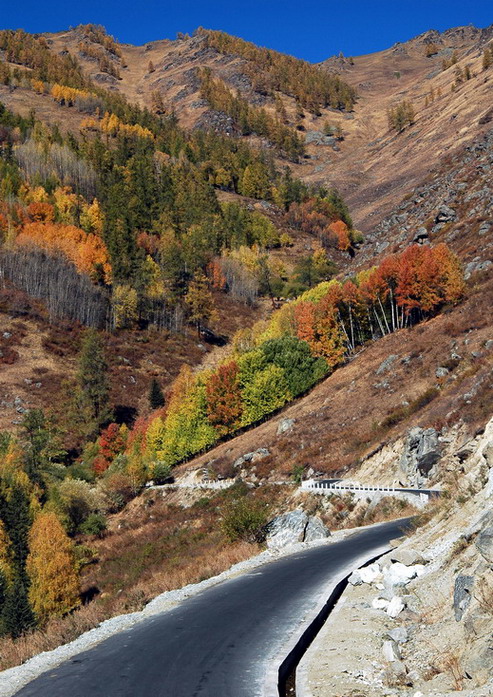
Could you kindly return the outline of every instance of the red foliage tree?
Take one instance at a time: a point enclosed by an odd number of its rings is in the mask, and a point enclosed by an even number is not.
[[[209,379],[206,386],[206,392],[207,412],[209,421],[217,428],[220,433],[225,433],[233,429],[239,425],[243,409],[238,378],[238,365],[234,360],[228,363],[220,366],[217,371]]]
[[[115,423],[111,423],[106,429],[102,431],[98,441],[99,452],[93,463],[93,470],[99,475],[108,469],[115,457],[125,449],[127,437],[127,433],[125,428]]]

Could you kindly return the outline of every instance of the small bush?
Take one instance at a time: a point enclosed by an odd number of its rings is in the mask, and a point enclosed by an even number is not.
[[[264,539],[265,535],[263,530],[267,522],[267,514],[264,506],[255,502],[244,499],[234,501],[229,505],[222,522],[222,528],[229,540],[233,542],[239,540],[250,542],[260,542]]]
[[[83,534],[97,536],[102,537],[107,528],[107,523],[106,519],[102,514],[98,513],[91,513],[86,519],[80,526],[80,530]]]

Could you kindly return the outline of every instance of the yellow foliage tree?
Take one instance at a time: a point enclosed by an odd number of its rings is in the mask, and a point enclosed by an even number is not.
[[[99,201],[95,198],[89,206],[84,206],[80,216],[80,223],[85,232],[90,233],[94,233],[101,235],[103,231],[104,218]]]
[[[26,569],[30,579],[29,600],[32,608],[40,624],[45,624],[51,617],[61,617],[77,607],[80,603],[78,578],[75,568],[73,544],[65,532],[55,513],[43,512],[36,517],[29,534],[29,553],[26,563]]]
[[[113,290],[112,302],[113,316],[113,324],[116,329],[120,329],[133,326],[138,318],[138,300],[137,291],[129,285],[124,284],[116,286]]]
[[[53,195],[55,207],[58,215],[58,219],[61,223],[70,224],[74,224],[76,213],[78,206],[78,198],[76,194],[71,191],[70,187],[59,187],[54,191]]]

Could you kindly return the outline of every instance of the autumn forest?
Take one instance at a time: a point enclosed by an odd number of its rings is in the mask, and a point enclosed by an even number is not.
[[[78,132],[41,120],[34,110],[21,116],[0,103],[0,283],[43,303],[50,322],[71,321],[81,330],[76,376],[65,386],[69,398],[63,423],[42,409],[27,410],[17,433],[0,432],[0,633],[13,639],[74,611],[82,602],[77,578],[86,553],[80,537],[105,535],[107,516],[121,511],[150,482],[165,483],[176,466],[255,425],[312,389],[364,346],[394,332],[410,328],[461,301],[466,289],[459,259],[446,244],[413,245],[382,257],[377,263],[347,274],[341,267],[357,255],[364,236],[356,229],[345,201],[335,188],[303,182],[291,169],[305,155],[304,133],[288,117],[276,92],[290,96],[298,112],[315,114],[328,107],[338,114],[352,111],[358,95],[343,79],[305,63],[218,32],[199,30],[208,48],[240,57],[255,90],[273,101],[273,111],[253,104],[206,68],[198,71],[201,99],[233,120],[235,132],[229,136],[208,129],[184,129],[173,110],[156,98],[154,108],[138,107],[118,92],[91,81],[73,55],[52,53],[44,37],[17,31],[0,31],[0,84],[46,98],[65,114],[81,116]],[[164,342],[178,333],[226,344],[217,363],[195,368],[185,362],[169,390],[152,381],[147,410],[133,418],[120,418],[109,403],[108,364],[103,335],[157,331]],[[81,54],[117,81],[123,65],[119,45],[98,26],[82,27]],[[251,308],[263,304],[269,313],[226,339],[218,329],[217,298]],[[309,241],[303,253],[286,262],[298,236]],[[265,148],[248,138],[261,138]]]

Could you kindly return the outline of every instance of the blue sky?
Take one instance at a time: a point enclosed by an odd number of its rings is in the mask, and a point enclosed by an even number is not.
[[[105,25],[108,31],[121,41],[140,44],[160,38],[175,38],[177,31],[191,32],[198,26],[223,30],[257,43],[313,61],[319,61],[342,50],[345,55],[359,55],[387,48],[397,41],[404,41],[430,28],[441,30],[460,25],[472,24],[483,27],[493,23],[493,0],[367,0],[295,0],[175,0],[171,2],[167,0],[81,0],[74,2],[63,0],[1,0],[0,28],[22,28],[29,32],[57,31],[82,23],[92,22]]]

